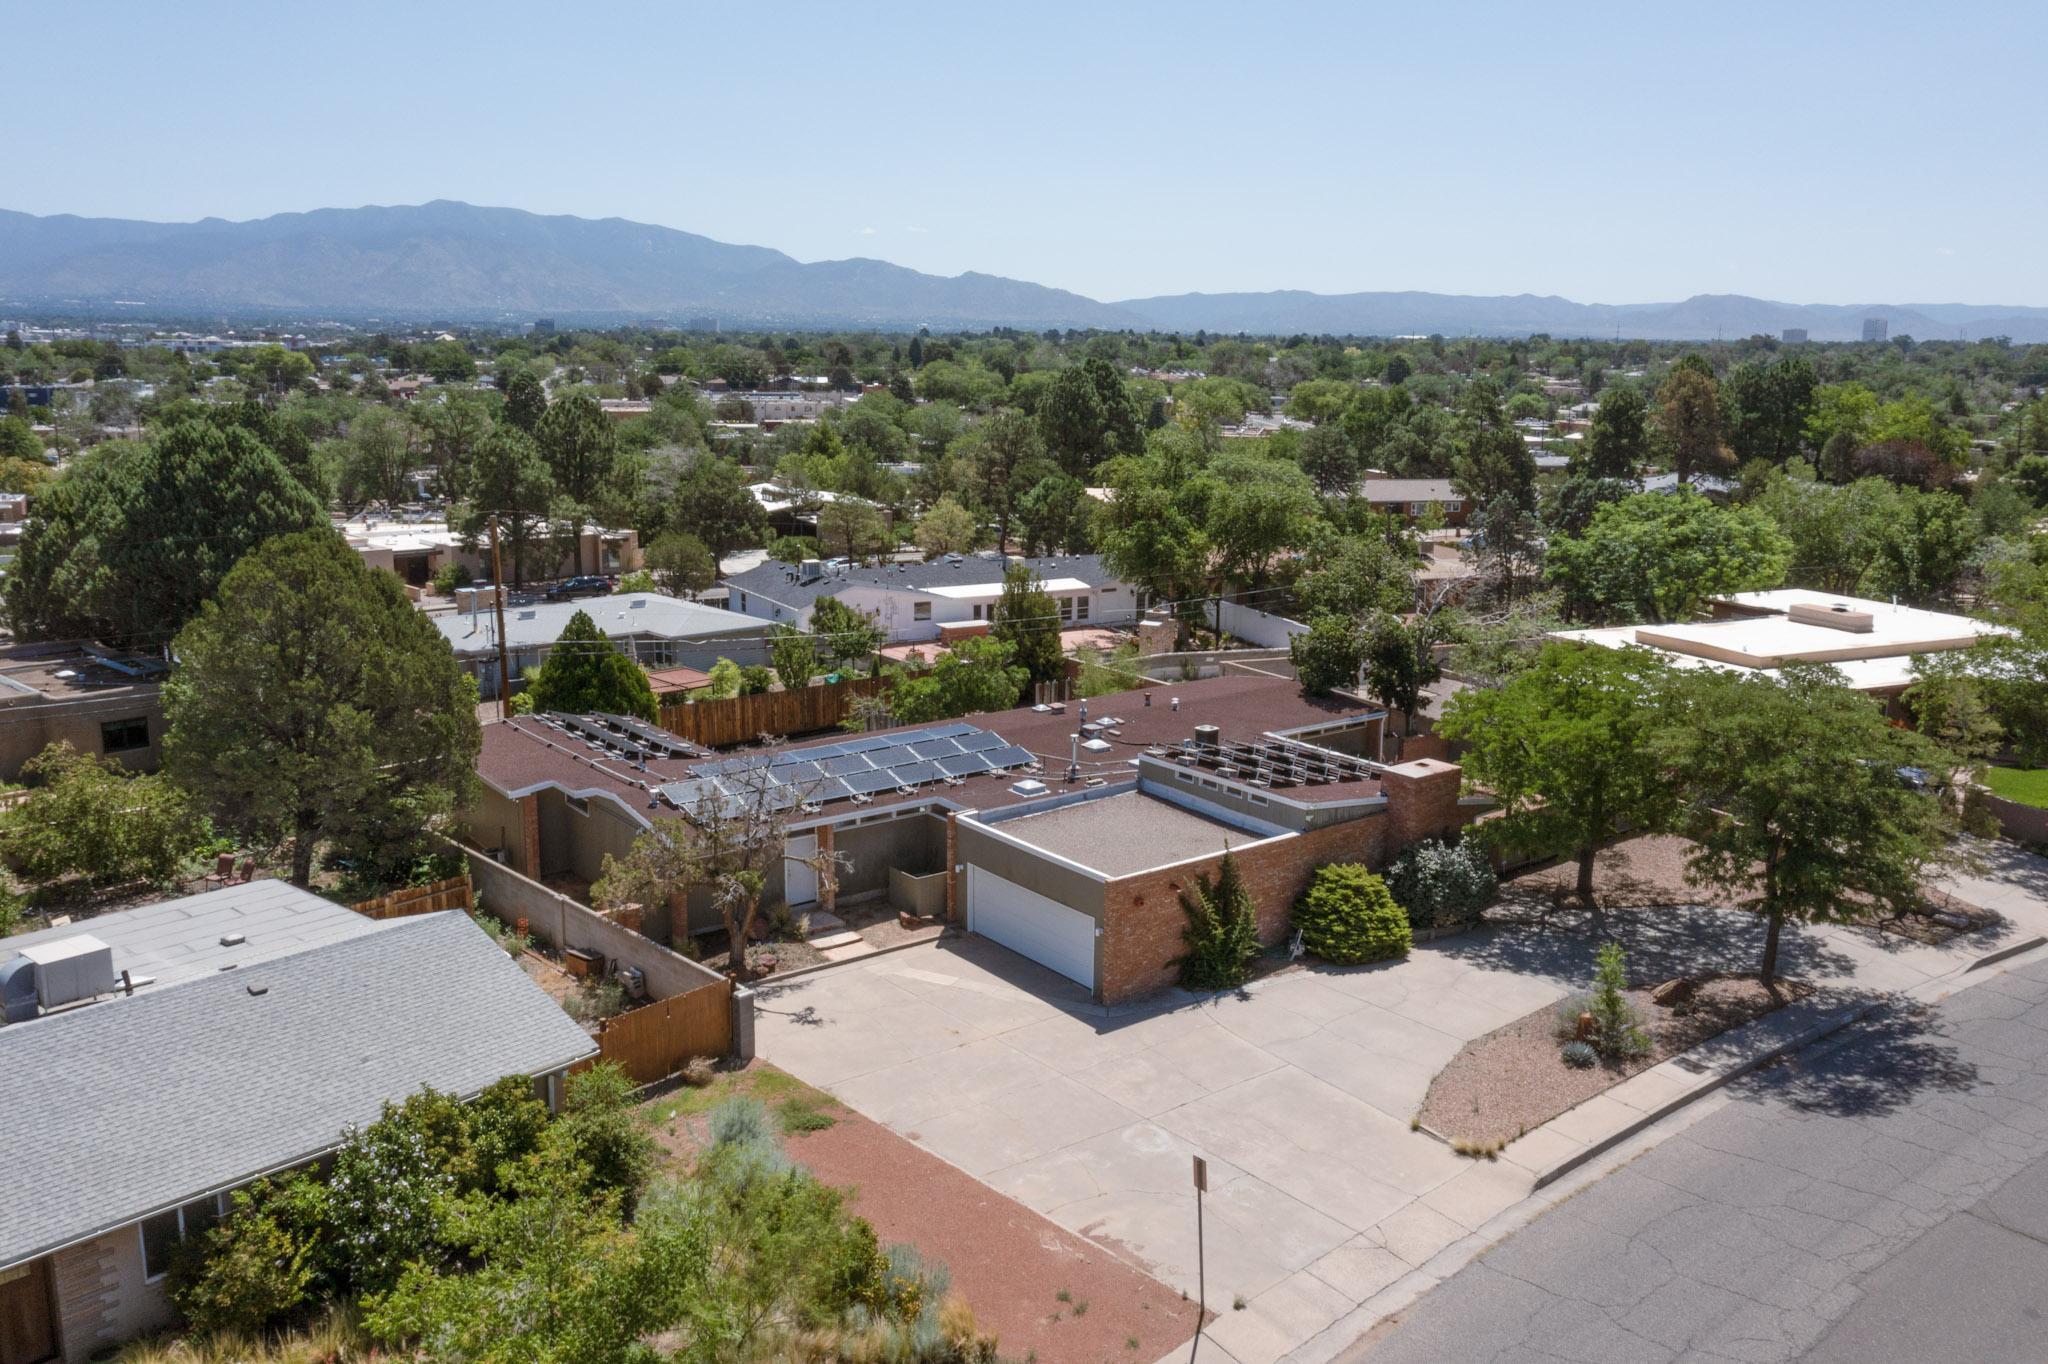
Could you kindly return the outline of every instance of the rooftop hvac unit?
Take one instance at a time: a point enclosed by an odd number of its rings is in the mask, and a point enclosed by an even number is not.
[[[33,963],[36,994],[41,1008],[48,1009],[109,993],[116,987],[111,947],[89,934],[81,934],[23,949],[21,955]]]
[[[1219,747],[1220,737],[1220,728],[1212,724],[1199,724],[1193,727],[1193,737],[1198,747],[1213,751]]]
[[[0,963],[0,1021],[9,1024],[27,1021],[36,1017],[39,1011],[35,982],[35,966],[27,957],[18,955],[10,960]]]

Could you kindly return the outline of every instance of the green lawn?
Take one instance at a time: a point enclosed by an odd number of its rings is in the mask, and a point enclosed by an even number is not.
[[[1992,767],[1987,770],[1984,784],[2000,797],[2019,803],[2041,808],[2048,808],[2048,768],[2022,769]]]

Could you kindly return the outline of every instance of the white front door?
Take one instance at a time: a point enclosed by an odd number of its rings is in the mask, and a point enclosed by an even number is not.
[[[815,868],[798,859],[813,858],[817,851],[817,837],[814,833],[789,837],[786,844],[787,859],[784,864],[784,900],[790,907],[799,907],[816,903],[819,895],[819,878]]]
[[[1094,984],[1095,922],[1091,917],[1000,876],[970,865],[966,877],[968,928],[1092,989]]]

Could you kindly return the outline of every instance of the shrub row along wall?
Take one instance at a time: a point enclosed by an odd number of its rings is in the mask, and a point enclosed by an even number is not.
[[[659,712],[661,725],[678,736],[704,746],[717,748],[756,742],[762,735],[791,736],[836,728],[849,712],[854,698],[877,694],[886,688],[886,679],[854,678],[831,684],[665,706]]]

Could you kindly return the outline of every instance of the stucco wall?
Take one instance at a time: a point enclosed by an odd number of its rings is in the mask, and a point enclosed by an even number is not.
[[[152,692],[127,698],[92,700],[77,707],[59,706],[48,710],[0,708],[0,780],[18,781],[22,766],[53,742],[66,742],[83,754],[102,755],[102,724],[140,717],[147,721],[150,739],[149,746],[106,755],[130,771],[153,771],[158,767],[165,728],[159,696]]]
[[[941,871],[944,866],[944,819],[933,815],[918,814],[854,828],[841,826],[834,829],[834,851],[852,865],[840,864],[838,898],[888,891],[892,866],[914,874]]]

